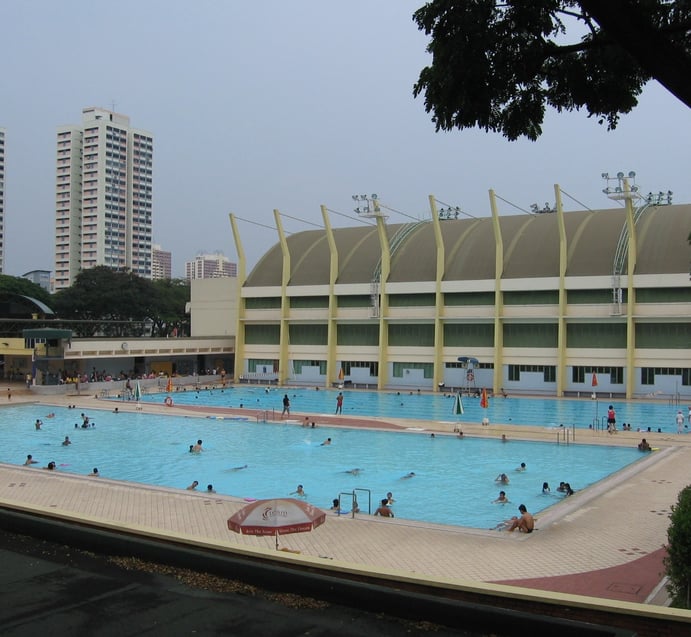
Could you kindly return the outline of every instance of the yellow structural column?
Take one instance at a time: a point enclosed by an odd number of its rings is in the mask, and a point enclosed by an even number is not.
[[[289,299],[287,295],[287,288],[290,280],[291,272],[291,260],[286,237],[282,225],[279,211],[274,209],[274,216],[279,238],[282,254],[281,298],[280,332],[279,341],[279,374],[278,381],[279,385],[284,385],[288,376],[289,330],[289,322],[290,312]]]
[[[632,194],[628,180],[624,178],[623,182],[625,199],[626,219],[628,234],[627,291],[627,341],[626,364],[626,399],[633,399],[634,387],[635,359],[635,325],[634,316],[636,299],[635,298],[634,276],[637,260],[637,243]]]
[[[504,261],[503,241],[494,191],[490,188],[489,195],[495,244],[495,280],[494,284],[495,300],[494,325],[494,360],[493,393],[498,393],[502,387],[503,353],[503,294],[501,285]]]
[[[429,195],[436,250],[435,302],[434,341],[434,361],[433,376],[434,390],[438,389],[443,380],[444,375],[443,360],[444,336],[443,330],[444,326],[443,320],[445,305],[442,290],[442,282],[445,272],[445,251],[436,201],[434,195]]]
[[[390,248],[386,231],[385,218],[381,213],[378,203],[374,202],[374,206],[377,229],[381,252],[381,264],[379,288],[380,301],[379,306],[379,343],[378,366],[378,389],[384,389],[388,382],[388,319],[389,307],[386,286],[390,273]]]
[[[244,249],[234,214],[230,213],[229,217],[238,258],[237,271],[237,319],[235,335],[234,377],[234,381],[237,382],[244,371],[245,355],[245,324],[246,312],[245,301],[242,295],[242,291],[246,278],[246,258]]]
[[[325,385],[328,388],[330,384],[338,379],[338,371],[336,367],[337,323],[337,314],[338,310],[335,292],[335,285],[338,275],[338,253],[333,232],[327,212],[326,206],[322,205],[320,206],[330,253],[329,284],[328,310],[327,327],[327,363]]]
[[[566,380],[566,319],[567,297],[565,286],[565,280],[568,261],[568,255],[566,234],[561,192],[559,184],[554,185],[559,238],[559,285],[558,308],[557,372],[556,379],[557,383],[556,394],[559,397],[563,396]]]

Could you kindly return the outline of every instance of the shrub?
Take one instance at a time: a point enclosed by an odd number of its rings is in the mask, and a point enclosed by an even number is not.
[[[669,579],[668,590],[672,597],[672,607],[690,609],[691,592],[691,486],[687,486],[679,494],[677,504],[673,505],[670,517],[671,522],[667,532],[668,537],[667,554],[664,561],[666,573]]]

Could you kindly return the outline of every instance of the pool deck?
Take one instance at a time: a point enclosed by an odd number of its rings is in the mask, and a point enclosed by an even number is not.
[[[603,600],[663,605],[668,600],[662,585],[664,548],[671,506],[676,503],[678,493],[688,485],[691,462],[691,435],[621,432],[613,436],[600,432],[576,430],[579,443],[636,445],[644,435],[658,449],[633,468],[628,468],[604,482],[564,500],[538,517],[535,532],[529,535],[488,530],[466,529],[364,515],[338,516],[328,511],[326,522],[312,532],[280,536],[286,559],[305,557],[344,568],[355,567],[396,576],[416,575],[434,581],[459,584],[493,583],[555,593],[580,595]],[[246,503],[240,498],[149,486],[2,464],[0,468],[0,503],[29,512],[83,520],[109,528],[122,528],[157,537],[180,538],[205,545],[273,551],[274,538],[241,536],[227,530],[227,519]],[[540,427],[463,424],[465,436],[501,437],[505,433],[509,439],[556,440],[557,431]],[[74,404],[80,412],[113,407],[92,396],[47,397],[40,400],[18,387],[13,392],[11,404],[28,402],[59,406]],[[334,424],[392,429],[420,427],[403,421],[355,419],[350,417],[309,415],[319,425]],[[142,402],[142,412],[219,417],[222,411],[200,407],[165,406]],[[455,422],[427,422],[425,430],[452,435]],[[444,485],[434,497],[462,497],[462,485]],[[256,412],[223,409],[226,415],[256,418]],[[135,411],[135,403],[118,403],[120,412]],[[299,423],[305,415],[295,414],[291,418]]]

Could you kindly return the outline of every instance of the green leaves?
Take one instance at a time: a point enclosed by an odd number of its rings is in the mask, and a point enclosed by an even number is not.
[[[413,20],[431,39],[427,49],[432,56],[432,63],[421,71],[413,90],[414,97],[424,95],[426,111],[431,114],[437,131],[477,127],[502,134],[510,140],[526,137],[535,141],[541,134],[546,108],[552,107],[559,111],[583,110],[610,129],[616,128],[620,115],[631,111],[637,104],[637,98],[648,79],[670,77],[667,87],[674,91],[675,78],[667,63],[663,68],[655,58],[657,50],[663,50],[668,60],[677,61],[680,71],[689,68],[688,48],[641,47],[639,39],[654,36],[675,44],[689,19],[687,3],[664,1],[627,2],[630,29],[625,33],[611,25],[609,32],[597,23],[621,24],[620,8],[609,3],[576,2],[572,0],[510,0],[500,3],[489,0],[433,0],[414,13]],[[577,36],[572,44],[565,39],[573,33]],[[591,7],[591,13],[584,11],[582,4]],[[678,89],[676,95],[685,99]]]

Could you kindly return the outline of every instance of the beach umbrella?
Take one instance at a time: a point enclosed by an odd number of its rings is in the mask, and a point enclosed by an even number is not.
[[[166,392],[168,393],[172,393],[173,389],[173,384],[172,379],[169,375],[166,386]]]
[[[342,367],[339,369],[338,380],[343,381],[344,377],[344,371]]]
[[[482,390],[480,404],[481,408],[488,408],[489,406],[489,401],[486,388],[483,388]]]
[[[278,536],[285,534],[307,532],[324,523],[326,516],[326,512],[304,501],[293,498],[281,498],[257,500],[245,506],[230,517],[227,522],[229,530],[245,535],[270,536],[276,536],[276,549],[278,549]]]
[[[461,393],[459,391],[455,397],[454,404],[454,408],[453,413],[457,415],[464,415],[464,409],[462,401]]]
[[[133,396],[136,401],[140,401],[142,396],[142,393],[140,383],[138,379],[135,384],[133,395]]]
[[[597,377],[595,372],[594,371],[592,375],[592,379],[591,383],[592,387],[596,387],[598,386],[598,382]]]

